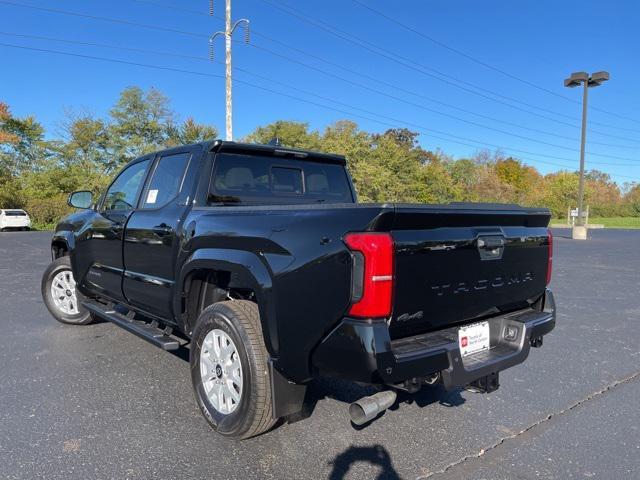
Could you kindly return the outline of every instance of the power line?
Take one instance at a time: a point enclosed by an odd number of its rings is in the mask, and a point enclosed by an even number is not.
[[[359,0],[351,0],[356,4],[393,23],[439,46],[489,69],[541,91],[575,104],[580,104],[581,102],[543,87],[535,83],[518,76],[510,73],[451,46],[428,35],[412,27],[385,13],[370,6]],[[639,121],[601,108],[593,107],[591,108],[622,119],[640,123]]]
[[[370,87],[361,83],[350,80],[338,75],[313,66],[306,63],[283,55],[258,45],[252,44],[252,47],[280,57],[315,71],[324,75],[329,76],[358,87],[412,106],[476,126],[529,141],[570,151],[577,151],[576,149],[528,137],[488,126],[427,107],[386,92]],[[512,123],[482,114],[477,113],[464,109],[417,94],[413,93],[415,95],[473,115],[476,115],[500,123],[505,123],[520,128],[568,140],[575,140],[574,138],[560,135],[545,131]],[[618,145],[594,141],[590,141],[591,144],[595,144],[612,147],[621,148],[625,148],[637,150],[637,147]],[[625,157],[619,157],[590,152],[590,155],[601,156],[607,158],[611,158],[634,161],[638,161],[638,159]],[[402,91],[402,88],[396,88]]]
[[[503,74],[522,81],[535,87],[547,92],[578,104],[581,103],[570,98],[543,88],[537,85],[500,70],[477,59],[473,59],[471,56],[446,45],[442,42],[427,36],[416,30],[408,26],[405,27],[408,28],[420,35],[448,49],[481,63],[489,68],[499,71]],[[356,72],[322,58],[314,55],[309,52],[297,48],[275,39],[254,31],[254,34],[257,34],[269,40],[280,44],[288,48],[292,49],[326,63],[361,76],[367,77],[372,80],[384,84],[388,84],[372,77],[368,77],[360,72]],[[190,9],[173,5],[150,0],[129,0],[135,2],[148,4],[168,9],[172,9],[199,16],[207,16],[207,14],[198,10]],[[540,116],[542,118],[553,121],[575,128],[579,128],[578,126],[566,122],[562,122],[552,118],[539,115],[534,112],[519,108],[509,104],[505,104],[511,107],[531,114]],[[401,23],[390,17],[357,0],[352,0],[356,3],[366,8],[391,20],[395,23]],[[589,128],[589,132],[620,139],[638,142],[637,140],[621,137],[606,133],[597,131]],[[405,91],[405,92],[425,98],[431,101],[437,102],[437,101],[421,95],[417,95],[417,94],[398,87],[397,85],[393,85],[394,88]],[[622,148],[636,148],[634,147],[621,147],[617,145],[612,145],[604,143],[598,143],[604,146],[614,146]],[[627,131],[637,132],[637,130],[627,129],[622,129]],[[459,109],[459,107],[449,105],[451,108],[455,108]],[[484,97],[494,101],[499,101],[488,97]],[[469,113],[476,115],[481,115],[481,114],[470,112]],[[442,102],[438,102],[444,105],[448,105],[448,104]],[[215,18],[223,20],[221,17],[214,17]],[[566,117],[570,119],[574,117]],[[523,129],[527,127],[519,127]],[[591,122],[597,124],[597,122]]]
[[[207,13],[196,10],[174,5],[164,3],[151,0],[129,0],[138,3],[142,3],[160,7],[165,8],[172,9],[177,11],[181,11],[185,13],[193,14],[203,16],[210,18],[213,18],[224,21],[225,19],[221,17],[214,15],[210,15]]]
[[[209,37],[205,35],[187,31],[136,22],[134,22],[115,18],[92,15],[45,7],[30,5],[4,0],[0,0],[0,3],[13,6],[35,10],[45,11],[47,12],[90,19],[94,20],[105,21],[129,26],[133,26],[173,33],[195,37]],[[137,2],[142,0],[133,0]]]
[[[391,51],[357,36],[340,29],[322,21],[308,17],[295,8],[288,5],[277,4],[269,0],[261,0],[265,3],[293,17],[310,24],[335,36],[377,55],[399,64],[442,82],[493,101],[498,101],[472,89],[476,89],[507,100],[554,115],[569,119],[576,120],[574,117],[528,103],[513,97],[507,96],[444,73]],[[640,133],[640,130],[621,127],[612,127],[607,124],[593,121],[590,123],[607,127],[636,133]],[[465,88],[453,82],[457,82],[472,88]]]
[[[308,16],[304,14],[297,8],[282,4],[277,4],[269,0],[261,0],[265,3],[282,12],[306,23],[310,24],[343,40],[366,50],[374,54],[382,57],[411,69],[442,82],[469,92],[469,93],[478,94],[475,89],[486,92],[492,95],[525,105],[528,107],[540,110],[555,115],[561,116],[572,120],[575,118],[570,116],[542,108],[499,93],[488,89],[483,88],[471,83],[440,71],[432,67],[428,67],[366,40],[361,37],[357,36],[333,26],[327,23]],[[454,82],[466,85],[472,88],[464,88]],[[485,99],[496,100],[491,97],[484,96]]]
[[[208,73],[136,62],[126,61],[117,59],[73,53],[50,49],[46,49],[9,44],[4,43],[0,43],[1,46],[45,53],[55,54],[107,62],[116,63],[188,74],[207,77],[222,78],[222,76]],[[464,142],[473,142],[480,145],[487,146],[501,150],[507,150],[525,153],[550,158],[557,158],[561,160],[572,161],[572,159],[541,154],[500,146],[458,136],[413,124],[418,127],[431,138],[436,138],[449,142],[477,148]],[[357,114],[306,99],[302,98],[239,79],[237,82],[245,85],[271,93],[330,110],[357,117],[395,129],[398,125],[381,121],[377,119]],[[435,132],[451,137],[464,140],[463,142],[446,138],[432,134]],[[571,166],[549,162],[541,161],[539,162],[566,168],[571,168]],[[614,174],[617,176],[635,179],[635,177]],[[401,123],[407,123],[390,117],[385,117]],[[527,160],[535,163],[535,161],[527,158],[520,158],[523,160]],[[370,112],[374,115],[379,116],[373,112]],[[336,103],[336,101],[329,99],[331,101]]]
[[[389,85],[388,83],[372,77],[363,74],[322,58],[307,51],[298,48],[254,30],[254,34],[293,50],[320,61],[349,72],[377,82],[382,84]],[[151,0],[129,0],[138,3],[144,3],[168,9],[172,9],[199,16],[207,16],[207,14],[198,10],[189,9]],[[484,98],[500,103],[504,104],[512,108],[552,121],[574,128],[579,129],[580,127],[572,123],[565,122],[530,111],[487,96],[481,95]],[[425,96],[411,92],[396,85],[392,85],[395,89],[404,91],[407,93],[463,111],[465,110]],[[638,142],[638,140],[618,136],[589,128],[589,132],[613,138],[635,142]],[[598,144],[605,146],[613,146],[621,148],[634,148],[636,147],[614,145],[598,142]],[[354,0],[359,4],[366,8],[372,9],[358,1]],[[482,116],[481,114],[467,111],[470,114]],[[639,132],[636,130],[622,128],[632,132]],[[493,119],[503,123],[509,123],[504,121]],[[429,38],[431,41],[438,42],[437,40]],[[560,95],[555,92],[550,92],[556,95]],[[213,17],[219,19],[224,20],[220,17]],[[564,99],[570,99],[565,96]],[[506,71],[505,74],[510,75]],[[580,103],[572,100],[575,103]],[[597,143],[592,141],[593,144]]]
[[[257,36],[322,62],[326,64],[350,73],[412,95],[436,103],[474,115],[480,116],[497,122],[509,124],[517,127],[551,135],[562,138],[574,140],[569,137],[564,137],[544,131],[539,130],[526,127],[458,107],[403,88],[341,65],[306,51],[298,48],[254,30],[253,33]],[[482,94],[477,94],[485,98],[507,106],[516,110],[526,113],[575,129],[580,129],[578,125],[560,120],[498,100]],[[315,70],[327,75],[334,75],[324,70],[318,69],[303,62],[278,52],[253,44],[251,45],[273,55]],[[640,140],[616,135],[595,130],[589,128],[588,132],[630,142],[640,143]],[[613,146],[619,148],[636,148],[638,147],[616,145],[599,142],[589,142],[593,144],[599,144],[605,146]]]
[[[127,25],[185,35],[196,37],[204,37],[205,35],[199,34],[192,32],[169,28],[148,24],[144,24],[120,19],[84,14],[57,9],[21,4],[16,2],[0,0],[0,3],[53,13],[73,16],[114,23]],[[565,122],[555,119],[521,108],[483,94],[452,84],[457,87],[482,97],[540,117],[576,128],[576,125]],[[254,47],[259,48],[269,53],[299,64],[350,83],[355,85],[355,83],[338,76],[310,66],[309,65],[265,48],[253,45]],[[151,0],[130,0],[139,3],[143,3],[166,8],[176,9],[187,13],[207,16],[206,14],[198,11],[175,6],[158,2]],[[475,115],[490,119],[497,122],[511,124],[511,123],[481,114],[476,113],[418,94],[413,94],[434,102]],[[266,35],[254,31],[254,34],[264,38],[268,40],[282,44],[286,47],[299,51],[304,54],[311,55],[296,48],[287,45]],[[365,77],[369,77],[344,67],[342,67],[334,63],[316,56],[315,58],[342,69]],[[634,142],[638,142],[638,140],[631,139],[601,132],[590,130],[593,133]],[[547,132],[518,125],[513,125],[519,128],[527,129],[536,132],[563,138],[561,136]],[[623,146],[593,141],[589,143],[618,148],[633,148],[635,147]],[[361,84],[356,84],[361,87],[387,96],[389,95]],[[450,115],[422,106],[417,108],[424,108],[439,114],[450,116]],[[400,101],[416,106],[416,104],[394,97]],[[564,147],[560,146],[559,148],[573,150],[568,147]],[[465,122],[472,123],[465,120],[460,120]],[[482,128],[490,128],[483,125]],[[540,143],[542,141],[533,140]],[[566,140],[570,137],[564,137]]]
[[[113,45],[90,42],[85,42],[48,37],[0,32],[1,35],[17,36],[23,38],[32,38],[65,43],[96,47],[108,48],[141,53],[145,53],[196,60],[206,60],[202,57],[171,53],[154,50],[146,50],[137,48],[123,47]],[[361,111],[389,119],[396,122],[408,123],[405,121],[386,116],[348,104],[339,101],[328,97],[319,95],[262,75],[257,74],[246,69],[237,67],[237,70],[247,74],[252,75],[265,80],[270,81],[315,97],[345,106],[352,109]],[[544,142],[537,141],[528,137],[524,137],[499,130],[496,131],[531,141],[569,150],[570,148]],[[597,162],[591,162],[603,165],[626,166],[634,166],[634,164],[625,164],[606,162]],[[431,131],[435,130],[419,125],[414,125],[420,128]],[[620,158],[624,160],[637,161],[634,159]],[[473,125],[489,128],[479,124]],[[562,159],[562,157],[552,157]]]

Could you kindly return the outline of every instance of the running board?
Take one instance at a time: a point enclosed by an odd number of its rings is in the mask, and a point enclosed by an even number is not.
[[[171,330],[159,328],[157,322],[147,323],[133,320],[133,319],[114,310],[111,305],[106,305],[89,300],[81,302],[84,307],[92,313],[106,320],[111,322],[135,335],[164,350],[177,350],[180,346],[179,341],[173,337],[170,336]]]

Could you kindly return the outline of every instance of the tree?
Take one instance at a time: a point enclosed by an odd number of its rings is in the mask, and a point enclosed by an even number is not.
[[[246,137],[245,141],[262,144],[267,144],[277,138],[283,146],[294,148],[317,150],[321,150],[321,143],[319,140],[319,134],[317,131],[309,132],[309,123],[290,121],[277,121],[262,127],[259,127]]]
[[[405,128],[392,128],[381,133],[364,131],[353,121],[341,120],[329,125],[322,131],[312,130],[307,122],[280,120],[257,128],[243,140],[265,144],[277,137],[284,147],[301,148],[344,155],[361,202],[411,202],[444,203],[455,201],[519,203],[523,205],[550,207],[555,217],[564,217],[567,207],[576,205],[578,175],[574,172],[561,171],[543,176],[534,168],[526,165],[517,158],[503,155],[500,151],[481,150],[469,158],[454,159],[439,150],[429,151],[420,146],[418,133]],[[39,225],[53,222],[68,210],[64,200],[69,191],[86,188],[100,193],[124,162],[146,153],[169,147],[213,139],[218,133],[215,127],[197,122],[189,117],[183,122],[177,120],[166,96],[152,88],[145,91],[138,87],[129,87],[124,90],[106,118],[100,118],[88,113],[67,112],[61,131],[61,138],[45,141],[43,126],[33,117],[16,118],[5,103],[0,102],[0,208],[28,208]],[[640,187],[637,183],[625,185],[623,190],[604,172],[593,170],[586,173],[586,201],[594,215],[640,215]]]
[[[457,191],[456,200],[468,202],[478,201],[477,192],[475,188],[480,175],[479,171],[481,167],[476,162],[471,159],[464,158],[447,162],[447,166],[453,183]]]
[[[627,191],[624,196],[625,204],[627,204],[631,214],[636,216],[640,216],[640,184],[635,182],[627,186]]]
[[[59,160],[63,165],[70,166],[78,165],[89,171],[94,171],[109,175],[118,165],[114,157],[112,141],[108,125],[104,120],[95,118],[89,113],[78,114],[68,111],[65,120],[62,125],[63,140],[56,145]]]
[[[612,181],[609,174],[596,170],[591,170],[585,173],[585,182],[588,199],[589,199],[590,213],[595,216],[618,216],[624,214],[625,207],[623,204],[623,198],[620,190],[617,184]]]
[[[579,179],[579,175],[575,172],[562,171],[545,176],[545,183],[546,187],[544,201],[544,205],[551,209],[553,213],[556,217],[561,218],[565,216],[568,208],[577,206],[577,196]]]
[[[189,117],[183,124],[171,124],[167,125],[167,135],[166,146],[169,147],[195,143],[208,140],[212,140],[217,138],[218,132],[214,126],[197,123],[193,118]]]
[[[8,130],[7,123],[12,117],[9,107],[6,103],[0,102],[0,145],[5,144],[13,144],[17,143],[18,139],[16,135]]]
[[[0,132],[4,141],[0,143],[0,167],[6,174],[17,176],[23,172],[39,168],[40,161],[47,157],[47,144],[44,140],[44,128],[31,116],[20,118],[12,116],[7,108],[2,112],[3,117],[0,121]]]
[[[166,96],[154,88],[144,91],[139,87],[128,87],[120,94],[120,98],[110,112],[112,123],[109,128],[115,155],[120,164],[164,147],[167,140],[167,125],[172,124],[174,115],[169,106],[169,101]]]

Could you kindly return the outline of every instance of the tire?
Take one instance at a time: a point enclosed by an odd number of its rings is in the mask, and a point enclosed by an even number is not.
[[[54,318],[59,321],[66,324],[85,325],[92,323],[94,319],[91,313],[89,312],[79,303],[83,298],[81,294],[75,290],[75,283],[71,269],[70,260],[68,256],[63,256],[55,260],[48,266],[43,275],[41,285],[41,291],[44,302],[47,308]],[[73,287],[63,290],[58,288],[61,298],[65,299],[65,304],[69,307],[65,310],[64,306],[54,298],[54,292],[55,288],[51,288],[54,281],[60,275],[67,275],[67,279],[72,282],[56,281],[58,286],[67,287]],[[75,299],[70,301],[67,299]]]
[[[206,308],[198,318],[191,342],[190,359],[192,382],[197,402],[204,416],[215,431],[224,436],[236,439],[245,439],[261,434],[273,426],[276,420],[272,416],[272,398],[268,359],[261,328],[258,307],[255,303],[243,300],[236,300],[216,303]],[[222,403],[214,392],[225,391],[225,387],[227,392]],[[217,353],[212,341],[227,347]],[[224,352],[235,348],[235,357],[232,352],[227,359]],[[239,382],[236,367],[238,359],[241,367]],[[231,390],[232,387],[240,399],[234,400]],[[225,342],[228,338],[234,345]]]

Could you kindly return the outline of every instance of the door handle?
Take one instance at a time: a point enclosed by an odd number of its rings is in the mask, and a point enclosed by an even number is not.
[[[110,226],[111,233],[117,234],[120,233],[123,229],[123,224],[121,223],[115,223]]]
[[[159,236],[163,236],[168,235],[173,233],[173,229],[169,226],[165,224],[161,224],[161,225],[156,226],[152,229],[155,234]]]

